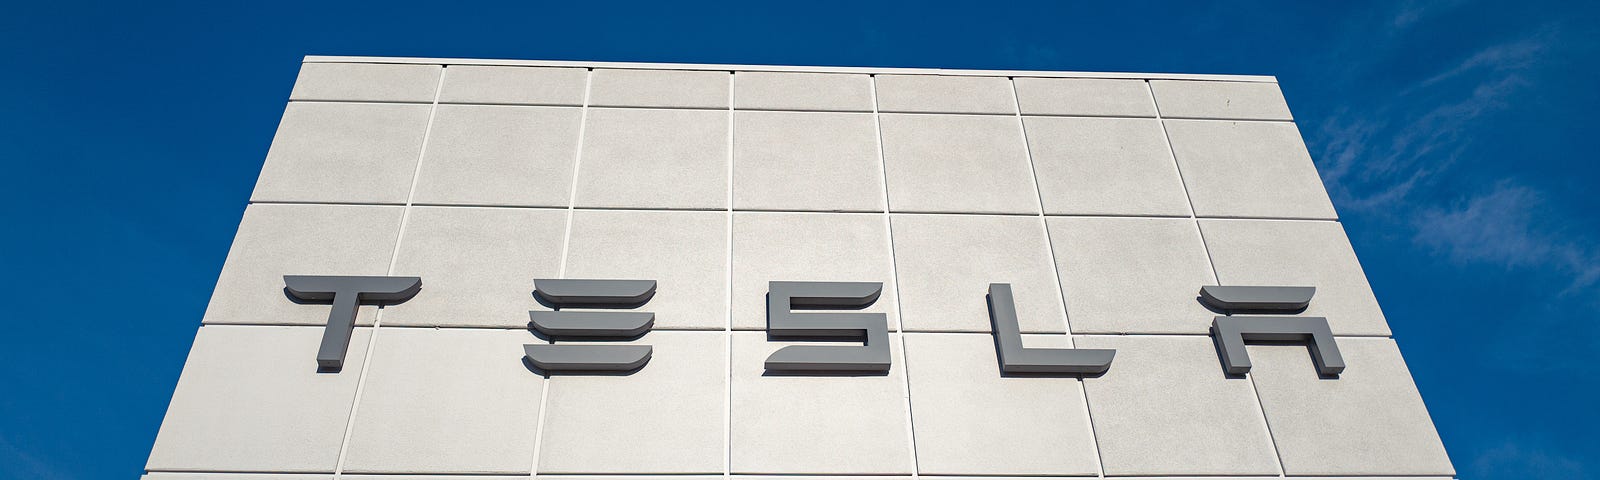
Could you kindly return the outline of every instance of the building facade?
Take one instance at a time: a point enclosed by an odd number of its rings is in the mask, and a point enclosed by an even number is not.
[[[149,458],[146,479],[612,478],[985,477],[1452,477],[1454,471],[1282,96],[1272,77],[327,57],[306,58]]]

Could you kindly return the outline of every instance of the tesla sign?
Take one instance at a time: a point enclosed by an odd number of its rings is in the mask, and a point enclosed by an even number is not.
[[[536,368],[551,373],[627,372],[646,367],[653,353],[650,345],[606,343],[602,341],[639,338],[652,328],[655,314],[643,310],[657,290],[655,280],[583,279],[537,279],[534,294],[554,311],[529,311],[531,329],[560,343],[525,344],[526,360]],[[765,370],[795,374],[842,372],[887,372],[891,365],[886,314],[854,311],[873,305],[882,293],[882,282],[834,282],[770,281],[768,288],[767,332],[773,340],[861,342],[859,346],[790,345],[775,351],[765,361]],[[1281,315],[1305,310],[1316,290],[1312,287],[1252,286],[1201,286],[1198,299],[1211,308],[1224,313],[1280,315],[1215,316],[1211,331],[1227,374],[1245,374],[1252,367],[1245,348],[1246,342],[1261,341],[1306,343],[1320,375],[1337,376],[1345,367],[1326,318]],[[325,371],[340,371],[350,341],[359,304],[399,304],[419,294],[423,286],[421,277],[381,276],[313,276],[285,275],[285,291],[297,300],[332,304],[317,357],[318,366]],[[995,283],[988,286],[987,299],[1001,373],[1092,375],[1106,372],[1114,362],[1114,349],[1029,348],[1023,345],[1010,284]]]

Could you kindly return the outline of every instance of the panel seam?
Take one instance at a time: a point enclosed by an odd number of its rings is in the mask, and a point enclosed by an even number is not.
[[[1060,300],[1064,332],[1069,348],[1076,348],[1070,325],[1070,310],[1067,303],[1060,270],[1046,215],[1042,193],[1026,130],[1026,123],[1022,115],[1015,77],[1007,77],[1015,111],[1014,116],[1018,123],[1021,140],[1029,166],[1030,179],[1035,189],[1038,212],[1036,216],[1043,231],[1046,242],[1045,247],[1053,277],[1052,279]],[[1083,410],[1094,450],[1097,476],[1103,479],[1106,475],[1104,464],[1087,392],[1085,379],[1079,375],[1075,380],[1084,406]]]
[[[393,275],[402,245],[404,235],[409,219],[423,163],[427,156],[427,151],[437,111],[438,103],[448,67],[441,67],[439,77],[436,81],[434,98],[430,106],[428,117],[405,203],[403,207],[390,262],[386,270],[386,275]],[[384,307],[380,305],[377,309],[352,400],[348,415],[346,428],[340,444],[333,476],[335,480],[342,478],[350,442],[358,415],[358,409],[369,373],[374,362],[373,355],[378,342]]]
[[[593,69],[586,70],[583,104],[580,108],[580,116],[577,142],[574,155],[572,179],[569,189],[569,201],[566,208],[567,212],[566,225],[557,273],[558,278],[565,278],[573,229],[573,221],[576,210],[575,206],[582,155],[587,126],[588,106],[592,84]],[[551,379],[547,371],[542,377],[540,393],[538,419],[536,423],[534,445],[529,476],[535,479],[538,475],[538,468],[543,446],[544,429],[548,413],[548,402]]]
[[[1150,81],[1145,81],[1152,107],[1155,111],[1156,119],[1162,130],[1165,147],[1175,166],[1190,212],[1190,218],[1204,253],[1205,253],[1213,284],[1220,285],[1220,276],[1206,240],[1200,222],[1201,218],[1195,209],[1193,199],[1183,174],[1181,164],[1176,157],[1176,152],[1166,125],[1166,120],[1162,115]],[[1279,478],[1286,476],[1281,453],[1274,436],[1252,373],[1246,373],[1252,395],[1257,405],[1263,427],[1266,431],[1268,440],[1272,447]]]
[[[736,132],[735,125],[735,71],[728,72],[726,157],[727,161],[726,174],[725,212],[726,217],[725,232],[725,296],[724,361],[724,371],[723,448],[723,468],[722,475],[724,479],[731,478],[733,385],[732,347],[733,341],[733,317],[732,300],[733,290],[734,192],[734,145]]]
[[[872,117],[876,134],[877,156],[879,160],[883,203],[882,210],[891,263],[890,280],[895,292],[895,329],[900,345],[903,380],[903,402],[907,420],[906,432],[911,463],[911,479],[920,478],[920,468],[918,460],[914,421],[914,415],[911,404],[909,358],[903,322],[904,313],[901,302],[901,290],[898,281],[898,263],[895,257],[892,223],[888,185],[886,158],[881,123],[881,117],[878,107],[878,94],[876,86],[877,74],[870,75],[870,90],[872,101]]]

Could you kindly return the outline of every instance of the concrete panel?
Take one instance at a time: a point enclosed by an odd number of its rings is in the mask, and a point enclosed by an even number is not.
[[[200,328],[145,467],[150,470],[293,472],[334,472],[371,332],[364,327],[354,330],[343,373],[318,373],[315,357],[324,329],[310,327],[248,326],[207,326]]]
[[[1162,116],[1166,118],[1200,118],[1278,120],[1292,120],[1291,114],[1277,83],[1195,81],[1151,80],[1150,84]]]
[[[1205,249],[1193,220],[1156,218],[1096,218],[1056,217],[1048,219],[1071,326],[1075,333],[1207,333],[1214,315],[1196,299],[1201,286],[1215,284]]]
[[[1141,80],[1069,78],[1032,78],[1020,77],[1015,79],[1015,86],[1019,104],[1024,115],[1124,116],[1155,117],[1156,110],[1145,82]]]
[[[992,336],[977,334],[911,334],[905,334],[907,369],[910,380],[911,405],[919,473],[926,475],[1097,475],[1095,446],[1077,377],[1017,377],[1000,375]],[[1066,346],[1067,337],[1063,335],[1030,339],[1038,346]]]
[[[588,69],[574,68],[453,65],[447,69],[438,101],[445,103],[513,104],[530,105],[583,105]]]
[[[767,356],[786,345],[816,345],[822,342],[769,342],[764,332],[737,332],[733,337],[731,470],[735,473],[804,474],[909,474],[913,470],[904,397],[904,357],[900,354],[899,335],[890,335],[894,363],[887,375],[839,376],[811,375],[764,375],[763,363]]]
[[[1313,286],[1318,289],[1303,315],[1325,317],[1336,335],[1390,335],[1390,330],[1352,247],[1341,225],[1333,222],[1237,220],[1201,220],[1200,225],[1221,285],[1240,285]]]
[[[352,64],[326,63],[304,63],[301,68],[290,96],[291,100],[406,102],[432,103],[442,70],[440,65]]]
[[[591,80],[590,105],[595,106],[709,108],[724,109],[729,107],[728,101],[731,73],[714,71],[606,69],[594,69]]]
[[[1187,216],[1190,212],[1180,175],[1169,151],[1160,123],[1154,120],[1097,118],[1030,117],[1025,120],[1029,147],[1046,213],[1055,214]]]
[[[418,276],[423,279],[422,291],[405,303],[388,308],[383,317],[383,325],[523,327],[529,323],[528,310],[549,310],[538,304],[533,295],[534,279],[558,277],[566,224],[566,212],[561,210],[450,207],[412,207],[395,262],[395,275]]]
[[[1039,213],[1039,204],[1020,124],[1016,118],[997,116],[913,115],[884,115],[880,117],[890,205],[893,211],[910,212],[1029,213]]]
[[[580,210],[574,213],[565,277],[579,279],[632,279],[657,280],[656,294],[637,311],[655,312],[655,329],[723,329],[727,323],[727,212],[661,212]]]
[[[895,259],[902,303],[902,323],[906,331],[940,331],[989,332],[991,325],[986,297],[990,283],[1008,283],[1012,285],[1021,329],[1025,332],[1064,332],[1065,315],[1052,267],[1042,219],[1034,217],[991,216],[893,215],[892,222]]]
[[[1277,457],[1248,378],[1225,376],[1210,338],[1201,336],[1083,336],[1074,341],[1079,348],[1117,349],[1114,366],[1102,376],[1083,379],[1106,475],[1277,475]]]
[[[529,331],[520,330],[380,328],[351,433],[343,471],[348,472],[422,473],[531,473],[543,377],[527,369],[521,361],[524,343],[540,343]]]
[[[315,103],[289,103],[268,153],[251,200],[263,201],[402,204],[407,199],[426,130],[431,107],[426,105]]]
[[[736,212],[734,218],[733,329],[765,330],[768,286],[769,281],[810,281],[883,282],[883,291],[876,303],[860,311],[887,314],[888,328],[893,332],[898,324],[893,266],[886,223],[880,215],[767,213]]]
[[[1344,338],[1338,338],[1338,346],[1348,366],[1337,379],[1319,378],[1305,347],[1252,345],[1247,348],[1253,364],[1252,374],[1286,470],[1289,475],[1453,475],[1454,471],[1421,398],[1393,340],[1380,338]]]
[[[652,109],[590,109],[580,163],[576,199],[578,207],[669,208],[721,209],[727,207],[729,149],[728,112]]]
[[[877,75],[876,82],[879,112],[972,113],[1013,114],[1017,111],[1009,79],[1002,77],[967,77],[924,75]]]
[[[420,204],[440,204],[565,207],[569,204],[574,162],[577,152],[581,112],[578,108],[440,105],[436,111],[431,134],[418,174],[413,202]]]
[[[733,203],[737,209],[840,211],[882,211],[884,207],[882,168],[880,164],[876,124],[870,115],[802,112],[738,112],[735,117]]]
[[[1293,124],[1270,122],[1179,121],[1164,121],[1197,215],[1216,217],[1255,217],[1333,219],[1337,216],[1298,131]]]
[[[724,460],[724,416],[727,405],[727,333],[721,332],[654,331],[631,343],[653,345],[653,358],[643,368],[625,375],[555,375],[550,380],[538,473],[688,473],[707,474],[722,473]]]
[[[866,75],[815,73],[738,72],[733,75],[735,109],[744,109],[871,112],[873,107],[871,77]]]
[[[300,304],[285,293],[283,275],[386,275],[393,252],[403,209],[398,207],[305,205],[257,205],[247,207],[202,321],[207,324],[229,323],[325,325],[331,308],[329,304]],[[361,306],[358,310],[357,324],[371,325],[376,306]]]

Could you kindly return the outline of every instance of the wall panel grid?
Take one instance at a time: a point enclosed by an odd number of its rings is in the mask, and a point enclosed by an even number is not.
[[[304,64],[147,466],[150,478],[393,478],[615,476],[725,477],[870,475],[879,478],[987,476],[1185,477],[1450,476],[1454,472],[1275,83],[1124,79],[670,70],[317,62]],[[654,359],[630,376],[540,375],[520,362],[522,344],[539,342],[527,329],[534,278],[650,278],[661,286],[643,310],[657,313],[654,329],[633,343],[653,345]],[[888,316],[894,366],[882,376],[782,376],[762,374],[761,359],[785,343],[764,338],[767,280],[878,281],[883,296],[867,310]],[[1194,299],[1200,285],[1227,285],[1316,285],[1319,291],[1305,315],[1327,317],[1350,367],[1337,379],[1318,378],[1304,347],[1252,345],[1253,373],[1224,375],[1208,331],[1213,314]],[[417,275],[425,281],[422,294],[398,306],[362,306],[344,371],[315,374],[314,354],[328,306],[290,303],[281,291],[284,274]],[[1011,283],[1026,345],[1117,349],[1116,362],[1100,377],[1015,377],[998,373],[985,297],[988,283]]]

